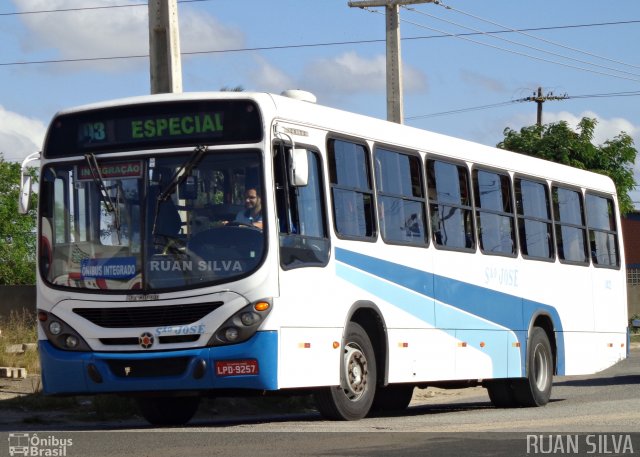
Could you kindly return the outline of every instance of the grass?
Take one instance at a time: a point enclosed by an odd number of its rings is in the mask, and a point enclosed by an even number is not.
[[[7,367],[17,367],[26,368],[28,373],[40,373],[40,368],[39,359],[37,350],[30,350],[23,353],[7,353],[6,349],[14,344],[37,343],[37,324],[35,314],[28,311],[24,310],[20,312],[12,312],[6,320],[0,320],[0,328],[2,331],[0,338],[0,366]]]

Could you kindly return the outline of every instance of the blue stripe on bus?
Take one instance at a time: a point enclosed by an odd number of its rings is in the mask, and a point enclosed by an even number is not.
[[[337,264],[337,274],[345,279],[424,321],[428,324],[445,331],[449,329],[501,330],[507,329],[515,332],[521,345],[522,375],[524,376],[524,363],[526,355],[526,338],[529,322],[534,315],[540,312],[545,312],[551,316],[556,332],[558,375],[564,374],[564,344],[561,321],[557,312],[553,307],[494,290],[438,275],[340,248],[336,248],[336,260],[352,268],[344,268]],[[508,373],[514,373],[513,367],[509,366]],[[514,362],[511,357],[510,365]]]

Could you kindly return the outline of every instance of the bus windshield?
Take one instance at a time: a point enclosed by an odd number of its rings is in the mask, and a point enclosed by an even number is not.
[[[88,154],[86,160],[47,166],[43,171],[40,190],[40,213],[42,232],[40,251],[40,271],[44,280],[56,286],[102,290],[157,290],[201,286],[239,278],[253,272],[261,262],[264,252],[261,154],[258,150],[210,151],[200,148],[195,151],[149,158],[105,159]]]

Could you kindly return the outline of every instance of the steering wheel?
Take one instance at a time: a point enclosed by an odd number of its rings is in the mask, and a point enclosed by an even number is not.
[[[240,221],[231,221],[226,224],[222,227],[245,227],[250,228],[256,230],[262,230],[258,227],[250,223],[248,223]]]

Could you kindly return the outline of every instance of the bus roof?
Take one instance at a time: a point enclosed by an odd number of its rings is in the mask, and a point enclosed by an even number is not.
[[[612,180],[607,176],[529,156],[500,149],[449,136],[325,106],[280,95],[257,92],[189,92],[176,94],[172,93],[139,96],[112,100],[74,107],[59,111],[56,116],[120,106],[163,102],[226,99],[251,99],[259,103],[264,114],[267,125],[275,119],[309,127],[327,130],[335,134],[350,137],[358,137],[389,146],[424,152],[491,167],[495,167],[555,181],[560,181],[578,186],[587,186],[592,189],[615,194],[615,187]]]

